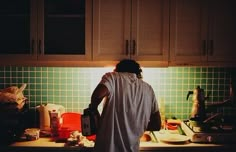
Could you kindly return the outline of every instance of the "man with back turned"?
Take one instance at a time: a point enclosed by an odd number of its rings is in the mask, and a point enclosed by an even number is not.
[[[124,59],[119,62],[116,66],[113,72],[109,72],[103,75],[102,79],[93,92],[91,98],[91,102],[89,106],[92,110],[96,111],[100,103],[105,99],[101,116],[99,119],[99,124],[97,132],[95,145],[94,150],[96,152],[135,152],[139,151],[140,138],[146,130],[160,130],[161,122],[160,114],[158,104],[152,87],[147,83],[142,80],[142,70],[140,66],[136,61],[128,59]]]

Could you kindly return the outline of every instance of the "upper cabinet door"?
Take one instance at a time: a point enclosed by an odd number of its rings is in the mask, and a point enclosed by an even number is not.
[[[131,42],[131,57],[137,60],[152,61],[168,61],[169,51],[169,0],[132,0],[132,20],[131,24],[132,29]]]
[[[55,61],[78,61],[91,60],[92,38],[92,0],[19,0],[5,0],[1,1],[0,12],[0,17],[1,21],[0,28],[0,57],[2,62],[7,63],[3,60],[11,60],[17,63],[24,63],[28,62],[34,64],[44,60]]]
[[[32,11],[34,6],[32,0],[3,0],[1,1],[0,10],[0,18],[1,22],[0,27],[0,57],[2,62],[5,60],[10,61],[8,60],[13,60],[21,58],[22,59],[32,58],[33,55],[34,57],[34,52],[35,50],[33,46],[35,42],[35,38],[33,34],[35,31],[36,27],[33,23],[35,18],[37,18],[36,14]]]
[[[42,60],[44,59],[49,60],[90,60],[91,58],[92,20],[92,4],[91,0],[39,0],[38,3],[38,36],[38,45],[37,49],[39,59]]]
[[[226,63],[225,66],[229,63],[235,63],[236,53],[235,49],[236,39],[234,38],[236,33],[236,13],[235,4],[234,0],[172,0],[171,3],[170,33],[171,37],[170,42],[170,57],[171,63],[201,64],[206,65],[212,65]]]
[[[93,23],[93,60],[107,60],[111,61],[114,60],[118,60],[129,57],[129,48],[131,29],[131,0],[94,0]]]
[[[94,25],[93,29],[94,35],[93,47],[94,55],[93,53],[94,60],[119,60],[125,58],[133,58],[137,60],[150,61],[168,61],[169,23],[169,0],[115,0],[117,1],[109,0],[95,0],[94,3]]]
[[[208,45],[209,43],[208,61],[227,62],[235,62],[236,56],[236,37],[235,39],[236,31],[236,5],[234,0],[210,0],[209,3],[209,40]]]
[[[204,0],[171,0],[170,19],[170,62],[181,62],[186,63],[206,61],[207,59],[207,40],[208,36],[207,33],[208,27],[207,6]]]

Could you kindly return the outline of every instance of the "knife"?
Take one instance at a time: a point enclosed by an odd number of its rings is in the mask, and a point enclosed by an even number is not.
[[[158,140],[155,135],[153,131],[151,131],[151,133],[153,136],[155,140],[155,142],[158,142]]]

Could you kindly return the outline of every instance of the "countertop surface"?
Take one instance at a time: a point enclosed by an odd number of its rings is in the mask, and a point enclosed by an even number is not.
[[[153,134],[155,134],[157,138],[153,140],[153,136],[151,136],[151,141],[141,142],[140,143],[140,151],[177,151],[186,151],[191,149],[191,151],[197,150],[195,151],[201,150],[202,152],[207,149],[207,150],[218,151],[228,151],[234,148],[234,144],[221,144],[201,143],[193,143],[188,140],[184,140],[179,142],[167,142],[160,140],[161,138],[160,134],[157,132]],[[46,137],[42,137],[38,139],[33,141],[25,141],[27,140],[18,141],[7,146],[9,148],[20,148],[27,149],[38,148],[45,149],[45,148],[53,150],[58,150],[67,148],[71,150],[71,149],[75,149],[77,150],[82,148],[78,146],[67,146],[66,143],[60,142],[55,142],[52,138]],[[92,149],[90,146],[88,149]]]
[[[140,142],[140,148],[151,147],[207,147],[205,146],[209,147],[216,146],[221,147],[219,146],[224,146],[224,144],[209,144],[195,143],[187,142],[181,143],[183,142],[177,143],[160,142],[149,141],[147,142]],[[50,138],[39,138],[38,140],[30,141],[21,141],[13,143],[9,146],[20,147],[65,147],[66,144],[64,143],[56,142],[54,141]]]
[[[226,145],[224,144],[220,144],[196,143],[192,143],[188,141],[183,143],[182,142],[178,143],[174,143],[162,142],[146,141],[148,142],[140,142],[140,146],[141,148],[144,147],[179,147],[208,147],[216,146],[218,147]],[[65,143],[56,142],[54,141],[50,138],[39,138],[38,140],[30,141],[19,141],[11,144],[10,146],[21,147],[64,147],[65,145]]]

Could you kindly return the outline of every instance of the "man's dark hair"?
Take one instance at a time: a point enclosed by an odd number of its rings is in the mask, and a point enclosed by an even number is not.
[[[135,73],[137,77],[138,78],[142,78],[142,70],[140,66],[135,60],[128,59],[124,59],[122,60],[117,64],[115,70],[113,71],[118,72],[124,72]]]

